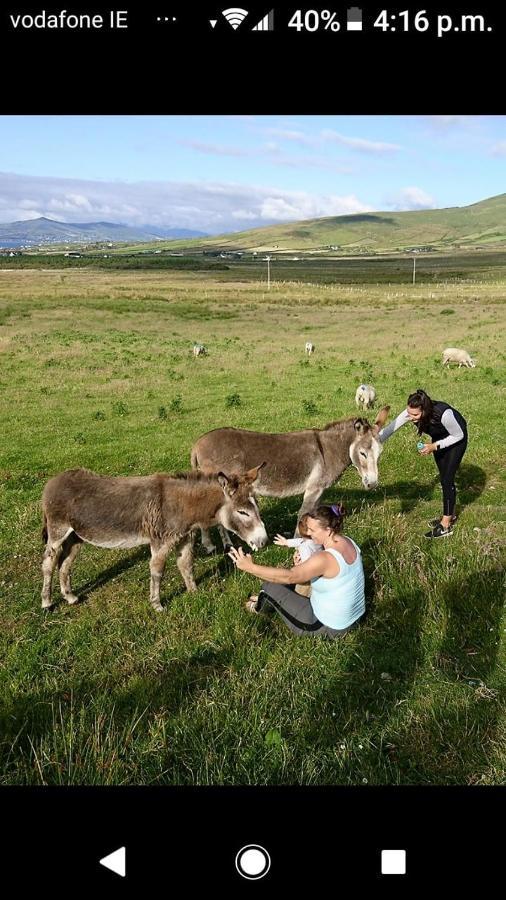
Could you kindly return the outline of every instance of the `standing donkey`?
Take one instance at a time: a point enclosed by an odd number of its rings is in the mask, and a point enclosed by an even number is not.
[[[391,406],[385,406],[379,412],[373,425],[363,418],[349,418],[333,422],[320,429],[315,428],[285,433],[264,433],[228,427],[210,431],[197,440],[191,451],[191,466],[205,472],[218,471],[223,468],[230,472],[242,470],[251,464],[251,460],[261,458],[266,461],[255,485],[255,493],[262,496],[287,497],[303,493],[303,500],[297,519],[316,506],[323,492],[336,482],[350,464],[356,468],[366,489],[374,488],[378,482],[378,459],[383,449],[377,435],[387,419]],[[215,550],[206,528],[202,532],[202,543],[208,552]],[[230,543],[221,527],[220,532],[225,544]]]
[[[101,476],[85,469],[76,469],[63,472],[50,479],[44,488],[42,503],[44,521],[43,536],[47,543],[42,566],[43,575],[42,608],[51,608],[51,582],[55,565],[58,561],[61,593],[70,605],[79,602],[71,587],[70,571],[80,545],[85,542],[104,548],[130,548],[149,543],[151,550],[150,573],[150,602],[155,610],[161,611],[160,585],[168,552],[175,547],[177,554],[177,565],[189,592],[197,590],[192,570],[195,528],[205,529],[217,524],[237,534],[254,550],[266,545],[268,538],[253,492],[261,465],[242,473],[228,477],[222,472],[212,476],[192,472],[178,475],[158,474],[140,477],[117,477]]]

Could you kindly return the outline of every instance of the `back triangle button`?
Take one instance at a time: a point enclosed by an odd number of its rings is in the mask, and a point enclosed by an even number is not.
[[[100,865],[104,866],[116,874],[122,877],[126,876],[126,847],[121,847],[99,860]]]

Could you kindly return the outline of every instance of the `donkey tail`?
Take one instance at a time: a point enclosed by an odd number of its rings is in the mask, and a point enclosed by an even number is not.
[[[43,516],[42,538],[42,539],[45,545],[47,543],[48,539],[47,517],[45,512],[44,511]]]

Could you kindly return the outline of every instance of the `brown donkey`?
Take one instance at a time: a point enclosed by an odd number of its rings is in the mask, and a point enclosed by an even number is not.
[[[188,591],[197,590],[192,569],[194,530],[218,524],[238,535],[254,550],[264,546],[268,539],[253,492],[261,465],[242,474],[229,477],[222,473],[212,476],[192,472],[179,475],[158,474],[141,477],[117,477],[101,476],[84,469],[74,469],[56,475],[46,484],[42,499],[44,521],[43,536],[47,543],[42,566],[43,575],[42,608],[51,608],[51,581],[56,562],[59,567],[61,593],[70,605],[79,602],[71,587],[70,571],[80,545],[84,542],[107,548],[130,548],[149,543],[151,550],[150,573],[150,600],[155,610],[160,611],[160,585],[168,552],[175,547],[177,554],[177,564]]]
[[[374,488],[378,482],[378,459],[383,449],[378,437],[379,431],[386,421],[390,407],[385,405],[379,412],[373,425],[363,418],[351,418],[332,422],[320,429],[314,428],[284,433],[264,433],[229,427],[213,430],[200,437],[193,446],[191,453],[191,467],[208,473],[224,469],[229,472],[239,471],[250,467],[252,459],[265,459],[266,463],[255,484],[255,493],[261,496],[284,497],[303,494],[303,501],[298,514],[298,519],[317,504],[323,492],[336,482],[350,464],[356,468],[366,489]],[[202,545],[210,552],[215,549],[207,530],[202,529]],[[221,540],[226,543],[228,539],[220,527]]]

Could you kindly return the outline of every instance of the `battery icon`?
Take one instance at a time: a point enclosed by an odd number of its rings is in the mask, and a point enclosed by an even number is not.
[[[362,10],[357,7],[352,7],[347,10],[347,30],[354,31],[362,31]]]

